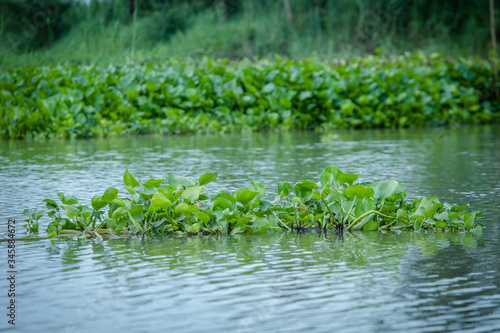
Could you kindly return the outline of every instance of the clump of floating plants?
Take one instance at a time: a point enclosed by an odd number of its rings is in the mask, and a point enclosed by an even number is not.
[[[241,188],[232,193],[222,189],[215,195],[209,195],[203,186],[216,180],[217,173],[205,173],[197,181],[171,174],[162,178],[139,182],[127,169],[123,178],[128,196],[121,196],[118,189],[111,187],[102,194],[94,196],[90,207],[79,203],[76,197],[59,193],[60,204],[51,199],[44,200],[49,211],[25,210],[27,218],[25,227],[32,232],[37,232],[40,218],[46,215],[51,219],[46,230],[49,237],[61,235],[79,235],[99,238],[104,235],[169,233],[204,234],[266,233],[273,230],[289,231],[293,230],[302,231],[313,229],[326,232],[330,229],[339,232],[350,230],[430,229],[435,230],[470,230],[482,226],[475,222],[482,211],[467,212],[468,205],[458,206],[440,202],[436,197],[426,197],[407,202],[403,184],[393,180],[370,183],[354,183],[359,179],[359,174],[345,174],[332,164],[321,172],[319,182],[304,180],[297,182],[293,187],[287,182],[278,183],[276,198],[271,201],[265,200],[266,190],[263,185],[252,181],[250,188]]]

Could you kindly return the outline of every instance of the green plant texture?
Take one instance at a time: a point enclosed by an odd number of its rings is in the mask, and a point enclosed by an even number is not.
[[[292,129],[389,128],[460,124],[479,124],[499,121],[499,104],[494,94],[493,69],[488,61],[477,59],[448,60],[436,53],[427,57],[418,53],[395,57],[368,56],[334,64],[312,60],[295,61],[282,58],[237,61],[205,59],[198,61],[171,61],[166,65],[137,64],[102,67],[89,66],[22,67],[0,73],[0,135],[10,138],[37,137],[98,137],[115,135],[208,132],[219,132],[244,130]]]
[[[40,218],[48,215],[50,222],[46,230],[49,237],[68,235],[76,235],[99,238],[121,234],[156,234],[160,233],[209,234],[268,233],[266,232],[316,229],[326,233],[329,228],[341,232],[348,230],[392,230],[396,229],[417,230],[423,229],[442,230],[469,230],[483,227],[475,221],[483,213],[479,211],[467,212],[468,205],[458,206],[440,202],[436,197],[426,197],[408,202],[402,184],[394,180],[369,183],[356,183],[360,175],[344,173],[331,164],[321,172],[319,182],[304,180],[298,182],[293,186],[285,181],[277,185],[277,196],[271,201],[266,200],[266,190],[263,185],[252,181],[250,188],[239,188],[233,193],[223,190],[213,195],[208,194],[204,186],[216,180],[218,173],[208,173],[201,176],[197,181],[173,174],[144,182],[139,181],[127,170],[123,177],[128,197],[120,196],[118,188],[109,188],[101,195],[93,196],[90,206],[80,204],[76,197],[58,193],[60,204],[50,198],[44,200],[49,211],[25,210],[27,231],[37,233]]]

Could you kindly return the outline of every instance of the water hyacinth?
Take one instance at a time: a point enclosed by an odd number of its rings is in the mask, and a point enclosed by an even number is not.
[[[94,196],[90,207],[79,203],[76,197],[58,193],[60,204],[51,199],[44,199],[48,212],[37,210],[25,210],[27,229],[33,233],[38,231],[40,218],[45,216],[51,219],[46,230],[48,236],[75,235],[95,237],[137,234],[179,233],[184,234],[217,234],[262,233],[277,231],[304,231],[312,229],[325,233],[331,230],[338,232],[360,230],[392,230],[396,229],[415,230],[423,229],[440,230],[469,230],[483,227],[475,222],[482,212],[478,211],[467,212],[468,205],[458,206],[440,202],[436,197],[425,197],[408,202],[402,183],[393,180],[370,183],[358,181],[359,175],[344,173],[332,164],[321,172],[319,181],[302,180],[293,185],[283,181],[277,185],[277,194],[272,202],[265,200],[266,190],[263,185],[252,181],[250,188],[240,188],[233,193],[224,190],[211,196],[203,187],[217,179],[217,173],[208,173],[195,180],[171,174],[158,179],[150,179],[145,182],[138,181],[127,169],[123,177],[127,196],[121,196],[119,190],[111,187],[102,194]]]
[[[465,124],[482,124],[500,121],[498,101],[494,93],[494,69],[488,61],[475,58],[449,60],[437,54],[427,56],[417,53],[394,57],[371,56],[333,63],[316,60],[295,61],[281,58],[237,61],[206,59],[197,62],[175,61],[160,65],[144,64],[112,65],[105,67],[77,65],[26,67],[8,70],[0,74],[0,135],[9,138],[38,137],[97,137],[117,135],[204,132],[222,132],[244,130],[289,129],[388,128]]]

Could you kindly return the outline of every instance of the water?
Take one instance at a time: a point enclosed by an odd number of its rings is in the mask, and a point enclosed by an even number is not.
[[[272,195],[278,182],[317,178],[325,165],[334,164],[349,173],[361,173],[361,180],[397,179],[403,183],[410,198],[433,195],[451,203],[470,203],[473,208],[485,210],[482,233],[367,232],[347,233],[342,240],[333,235],[297,234],[181,237],[161,236],[150,239],[113,239],[100,244],[87,240],[17,241],[16,263],[18,271],[16,286],[17,317],[15,329],[6,323],[7,285],[5,277],[0,280],[0,331],[47,332],[171,331],[178,332],[407,332],[500,332],[500,147],[499,126],[441,129],[341,132],[338,137],[322,140],[318,133],[252,133],[239,135],[119,138],[86,141],[0,142],[0,181],[3,185],[0,195],[0,232],[5,233],[7,218],[17,218],[17,236],[22,236],[22,209],[43,207],[41,200],[47,197],[55,199],[58,191],[76,195],[87,204],[94,195],[113,185],[123,190],[122,177],[125,168],[142,180],[172,172],[194,178],[206,172],[218,172],[220,176],[210,191],[222,186],[234,190],[256,180],[262,183]],[[7,243],[0,241],[1,277],[7,270]]]

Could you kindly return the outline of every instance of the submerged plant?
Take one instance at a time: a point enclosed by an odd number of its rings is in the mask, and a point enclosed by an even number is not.
[[[340,232],[347,230],[423,229],[442,230],[469,230],[483,227],[475,222],[482,211],[467,212],[468,205],[458,206],[440,202],[436,197],[426,197],[408,202],[403,185],[393,180],[370,183],[356,183],[359,174],[346,174],[331,164],[321,172],[319,182],[304,180],[297,182],[293,187],[287,182],[278,183],[277,194],[273,201],[264,200],[266,189],[260,183],[252,182],[250,188],[240,188],[233,193],[223,190],[214,195],[209,195],[203,186],[216,180],[217,173],[208,173],[201,176],[197,181],[173,174],[144,182],[138,181],[127,169],[123,177],[128,197],[119,196],[119,190],[111,187],[102,194],[93,197],[91,207],[79,204],[77,198],[59,193],[60,204],[50,199],[45,199],[48,212],[37,210],[25,210],[27,231],[33,232],[38,230],[38,221],[45,213],[51,220],[46,230],[50,237],[61,235],[85,235],[99,238],[103,235],[172,233],[205,234],[265,233],[271,230],[291,231],[315,228],[319,230],[335,229]]]

